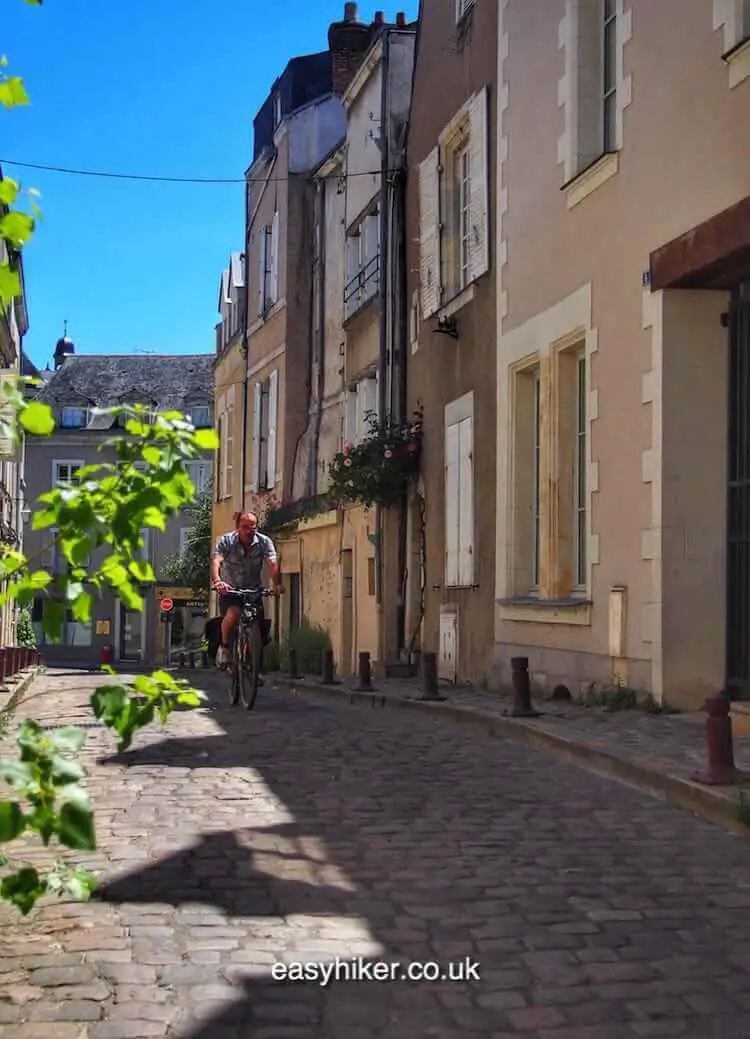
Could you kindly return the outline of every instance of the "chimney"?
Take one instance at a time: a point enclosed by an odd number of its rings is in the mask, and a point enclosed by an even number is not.
[[[331,23],[328,33],[329,51],[331,55],[333,93],[339,96],[343,94],[349,84],[359,69],[370,42],[370,31],[368,26],[358,20],[358,5],[352,1],[344,4],[344,15],[342,21]]]
[[[396,25],[398,28],[402,28],[406,27],[406,17],[404,12],[398,12],[396,16]]]
[[[384,11],[376,11],[374,15],[373,21],[372,25],[378,27],[384,24]]]

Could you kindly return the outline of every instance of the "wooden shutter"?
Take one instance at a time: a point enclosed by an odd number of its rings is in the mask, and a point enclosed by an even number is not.
[[[467,415],[458,425],[459,440],[458,445],[458,568],[458,583],[464,586],[474,585],[474,512],[473,503],[474,497],[473,474],[473,418]]]
[[[267,294],[266,289],[267,252],[268,246],[267,230],[264,226],[260,232],[259,252],[258,263],[258,313],[261,317],[265,312]]]
[[[226,414],[222,413],[219,417],[218,422],[218,431],[219,445],[217,451],[217,467],[219,479],[218,482],[218,493],[217,500],[221,500],[226,497],[225,474],[226,440]]]
[[[444,484],[445,502],[445,586],[456,586],[459,581],[459,424],[445,426],[445,479]]]
[[[10,402],[8,391],[15,385],[16,373],[13,369],[0,370],[0,459],[14,459],[16,452],[16,445],[11,431],[15,421],[15,414]]]
[[[279,211],[275,210],[271,227],[270,256],[270,275],[269,298],[271,303],[277,302],[279,295]]]
[[[378,403],[377,399],[378,387],[378,381],[373,378],[369,378],[362,381],[359,386],[359,394],[361,398],[361,413],[360,436],[367,437],[370,433],[372,419],[377,420],[378,410]]]
[[[476,96],[470,104],[470,130],[469,153],[470,175],[470,221],[469,280],[473,281],[489,270],[488,184],[487,90],[485,86]]]
[[[440,266],[440,216],[439,193],[439,150],[436,146],[419,166],[419,229],[420,251],[420,276],[423,318],[427,318],[436,313],[441,303]]]
[[[262,417],[261,410],[262,386],[260,382],[256,382],[253,388],[253,424],[252,447],[252,457],[251,490],[255,492],[259,491],[261,453],[261,423]]]
[[[269,489],[276,485],[276,461],[278,398],[278,370],[273,370],[269,377],[268,402],[268,428],[267,451],[267,479],[266,484]]]

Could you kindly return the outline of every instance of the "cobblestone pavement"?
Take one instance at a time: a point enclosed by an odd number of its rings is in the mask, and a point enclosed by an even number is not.
[[[0,1037],[18,1039],[241,1039],[535,1039],[632,1039],[653,1036],[744,1039],[750,1034],[750,845],[678,809],[518,744],[416,713],[351,708],[265,686],[253,714],[229,709],[220,697],[212,710],[179,713],[165,730],[151,729],[128,755],[113,759],[111,736],[93,726],[86,744],[101,848],[88,862],[103,875],[97,899],[88,905],[49,903],[26,921],[4,910],[0,917]],[[470,957],[479,967],[480,981],[275,981],[280,965],[335,963],[335,957],[411,964],[435,960],[444,971]],[[89,722],[85,701],[97,678],[51,673],[35,687],[45,692],[27,705],[40,719]]]

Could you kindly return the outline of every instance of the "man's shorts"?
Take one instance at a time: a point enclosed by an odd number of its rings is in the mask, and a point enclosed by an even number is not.
[[[218,607],[220,615],[223,617],[230,606],[240,606],[241,600],[231,594],[221,594],[218,598]],[[262,599],[259,604],[262,617],[261,628],[264,646],[270,642],[270,631],[272,622],[265,617],[264,606],[264,602]]]

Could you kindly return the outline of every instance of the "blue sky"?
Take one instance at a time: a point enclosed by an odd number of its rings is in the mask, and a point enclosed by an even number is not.
[[[57,0],[37,8],[16,0],[3,0],[3,52],[9,58],[9,71],[23,76],[33,104],[4,114],[0,154],[6,174],[40,191],[43,218],[24,256],[31,324],[25,347],[34,364],[45,366],[68,319],[68,332],[80,353],[132,352],[183,353],[213,351],[219,278],[230,251],[242,247],[244,208],[242,185],[183,185],[89,178],[14,167],[9,160],[78,168],[164,176],[241,178],[251,159],[252,120],[273,82],[291,56],[326,49],[328,24],[343,17],[344,0],[289,0],[269,5],[245,0]],[[369,21],[377,8],[393,21],[398,9],[415,18],[418,0],[403,0],[391,10],[380,4],[359,3],[360,18]]]

